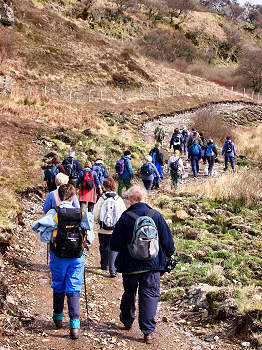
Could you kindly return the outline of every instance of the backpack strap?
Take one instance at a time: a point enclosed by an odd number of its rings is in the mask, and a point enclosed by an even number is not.
[[[59,200],[57,190],[54,190],[53,192],[56,205],[57,206],[59,206]]]
[[[149,209],[148,213],[147,214],[148,217],[152,218],[155,212],[155,210],[153,209]]]
[[[136,214],[133,212],[130,211],[125,213],[135,220],[137,220],[140,216]]]

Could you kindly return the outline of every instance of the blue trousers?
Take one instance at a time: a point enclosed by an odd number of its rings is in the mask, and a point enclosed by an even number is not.
[[[233,157],[225,156],[225,170],[229,169],[228,168],[228,164],[229,160],[232,168],[233,170],[235,166],[235,158]]]
[[[123,274],[123,280],[124,294],[123,294],[120,307],[121,311],[122,320],[125,325],[130,325],[134,322],[135,316],[135,310],[136,294],[138,289],[139,318],[139,327],[143,334],[148,335],[152,333],[155,329],[156,324],[155,317],[157,309],[158,301],[160,294],[160,271],[149,271],[144,273],[134,274]]]
[[[208,175],[212,175],[212,173],[215,161],[215,157],[213,156],[207,156],[208,166]]]
[[[153,180],[142,180],[147,191],[147,193],[149,193],[151,189],[153,184]]]
[[[116,269],[114,264],[118,253],[110,249],[110,242],[112,235],[113,234],[108,234],[98,233],[99,243],[100,256],[100,260],[101,268],[104,269],[109,269],[110,274],[114,274],[116,273]]]
[[[74,320],[79,319],[80,313],[80,294],[82,286],[84,273],[84,268],[85,258],[84,254],[79,258],[61,258],[57,257],[54,253],[50,251],[50,268],[52,276],[53,300],[53,306],[54,316],[57,320],[57,318],[62,319],[63,313],[65,294],[67,297],[68,309],[70,320]]]
[[[195,178],[196,177],[197,177],[199,170],[199,160],[198,156],[193,156],[192,154],[191,158],[191,162],[192,170]]]

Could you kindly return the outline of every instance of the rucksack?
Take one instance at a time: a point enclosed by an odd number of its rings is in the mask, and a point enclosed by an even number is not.
[[[214,153],[212,148],[213,146],[213,144],[209,144],[208,146],[207,144],[206,155],[206,156],[210,156],[208,157],[213,156],[214,156]]]
[[[86,170],[88,171],[84,171],[84,178],[82,184],[82,189],[89,190],[93,189],[95,186],[94,180],[94,176],[91,170]]]
[[[58,227],[56,236],[54,231],[53,237],[53,242],[50,243],[50,249],[57,257],[62,258],[80,258],[83,253],[85,237],[85,232],[81,225],[82,216],[82,212],[80,208],[65,208],[55,207],[58,217]]]
[[[141,174],[145,176],[148,176],[153,175],[154,171],[154,169],[151,163],[149,162],[147,162],[143,164],[141,168]]]
[[[173,141],[173,145],[180,145],[180,142],[181,138],[179,134],[178,134],[174,137]]]
[[[193,143],[191,147],[191,151],[192,155],[199,155],[200,151],[199,149],[199,145],[197,143]]]
[[[122,175],[124,173],[125,159],[121,158],[120,158],[116,161],[115,170],[115,171],[118,175]]]
[[[182,133],[184,140],[185,142],[186,140],[187,139],[189,134],[188,130],[185,130],[185,128],[182,132]]]
[[[174,173],[176,173],[178,171],[178,167],[180,158],[179,158],[175,161],[170,163],[171,172]]]
[[[51,169],[46,169],[46,175],[47,181],[49,185],[54,184],[55,184],[55,178],[56,176],[59,172],[58,167],[57,169],[56,165],[53,165]]]
[[[158,231],[155,223],[152,218],[155,212],[153,209],[150,209],[146,216],[140,216],[130,211],[126,214],[135,220],[133,232],[132,240],[130,244],[128,244],[128,250],[130,254],[134,259],[141,260],[145,261],[154,259],[158,255],[159,249],[159,240]]]
[[[75,162],[73,158],[71,157],[69,157],[65,159],[63,163],[64,169],[66,170],[67,174],[69,177],[69,179],[76,179],[77,177],[77,170]]]
[[[225,152],[227,153],[231,153],[233,149],[233,146],[231,141],[227,141],[229,142],[226,142]]]
[[[121,215],[118,204],[117,205],[117,200],[119,196],[112,194],[107,194],[102,196],[103,200],[104,198],[104,202],[102,205],[100,212],[100,219],[99,217],[100,228],[104,229],[105,230],[113,230],[115,226]]]
[[[92,171],[93,169],[96,173],[101,184],[102,184],[103,174],[103,172],[100,166],[96,164],[95,163],[92,167]]]
[[[204,149],[207,145],[207,141],[206,138],[202,136],[201,139],[203,147]]]

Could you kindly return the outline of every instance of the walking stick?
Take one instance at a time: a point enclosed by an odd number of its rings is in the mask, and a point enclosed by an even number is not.
[[[47,244],[47,266],[49,262],[49,244]]]

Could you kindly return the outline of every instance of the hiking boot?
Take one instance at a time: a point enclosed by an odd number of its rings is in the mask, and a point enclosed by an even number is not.
[[[122,317],[122,313],[121,312],[119,317],[122,324],[123,323],[125,330],[130,330],[132,328],[132,324],[125,324]]]
[[[153,333],[152,333],[148,335],[144,335],[144,342],[147,344],[152,344],[154,340]]]
[[[73,339],[78,339],[80,334],[80,329],[78,328],[71,328],[70,331],[70,338]]]
[[[55,325],[57,329],[61,329],[63,325],[62,322],[62,320],[54,320]]]
[[[113,278],[117,277],[117,273],[116,272],[114,273],[110,273],[110,277]]]

